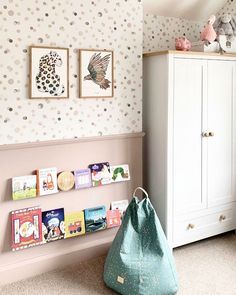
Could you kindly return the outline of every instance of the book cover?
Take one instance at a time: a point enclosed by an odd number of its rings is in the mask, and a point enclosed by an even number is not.
[[[28,208],[17,210],[11,212],[12,228],[12,250],[15,251],[42,244],[42,213],[40,207],[31,207],[33,208]]]
[[[121,220],[120,211],[117,209],[113,210],[108,210],[107,213],[107,228],[109,228],[116,227],[121,225]]]
[[[88,167],[90,168],[92,177],[92,185],[95,186],[99,186],[111,183],[110,166],[108,162],[104,162],[102,163],[98,163],[89,165]]]
[[[45,243],[55,241],[60,239],[64,239],[65,230],[64,217],[64,208],[58,208],[60,209],[56,209],[42,212],[42,222],[43,238]]]
[[[36,171],[37,173],[37,193],[41,196],[56,193],[58,192],[57,183],[57,168],[47,168],[43,169],[40,169]]]
[[[117,182],[126,181],[130,180],[130,177],[129,166],[126,164],[122,165],[120,165],[112,166],[110,168],[111,174],[111,178],[112,182]]]
[[[18,200],[36,197],[36,175],[26,175],[28,176],[24,176],[16,177],[12,178],[12,196],[13,200]]]
[[[79,212],[74,212],[66,214],[65,217],[65,238],[69,238],[85,234],[85,229],[84,212],[82,211],[77,211]]]
[[[85,218],[85,222],[86,232],[93,232],[105,229],[106,227],[106,210],[105,206],[100,206],[96,207],[87,209],[84,210]]]
[[[72,189],[74,187],[75,181],[73,172],[67,171],[63,171],[58,174],[57,179],[58,188],[62,191],[68,191]]]
[[[79,189],[91,187],[92,185],[91,175],[91,171],[88,167],[88,169],[75,170],[74,172],[75,180],[75,189]]]
[[[118,209],[120,211],[121,219],[122,219],[124,215],[129,203],[127,199],[125,200],[113,201],[111,204],[111,209],[113,210]]]

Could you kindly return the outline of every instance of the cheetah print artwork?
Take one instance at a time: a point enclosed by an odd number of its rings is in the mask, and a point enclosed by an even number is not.
[[[55,97],[62,98],[66,98],[69,96],[66,92],[68,87],[66,85],[68,80],[67,75],[67,71],[68,67],[67,62],[67,49],[63,49],[36,47],[32,47],[31,50],[31,98],[51,98]]]
[[[64,94],[64,87],[60,82],[60,76],[56,74],[55,67],[58,66],[62,66],[62,61],[60,57],[56,52],[50,51],[50,53],[42,57],[41,57],[39,65],[39,72],[37,76],[36,77],[36,81],[38,90],[42,92],[46,92],[53,96],[57,96],[62,94],[63,92]]]

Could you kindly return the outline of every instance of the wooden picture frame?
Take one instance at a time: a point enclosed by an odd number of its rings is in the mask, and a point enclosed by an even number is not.
[[[69,49],[67,48],[54,47],[40,46],[30,46],[30,64],[29,89],[29,97],[32,99],[47,98],[45,99],[54,98],[69,98]]]
[[[79,98],[110,98],[114,96],[114,52],[111,50],[89,49],[80,49],[79,52]]]

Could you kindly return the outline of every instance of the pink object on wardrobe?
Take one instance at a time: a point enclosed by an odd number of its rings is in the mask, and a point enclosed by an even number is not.
[[[211,43],[215,41],[217,35],[213,27],[213,25],[216,19],[215,15],[212,15],[208,20],[208,22],[206,26],[201,33],[200,38],[203,41],[207,41]]]
[[[180,38],[176,38],[175,41],[175,46],[176,50],[178,50],[187,51],[191,49],[191,42],[185,37],[178,37]]]

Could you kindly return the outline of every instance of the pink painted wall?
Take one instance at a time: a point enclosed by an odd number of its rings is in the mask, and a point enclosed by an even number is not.
[[[0,161],[1,165],[0,182],[0,273],[0,284],[3,284],[43,272],[70,263],[89,258],[100,254],[106,251],[116,232],[116,229],[112,229],[101,232],[90,234],[80,237],[63,240],[16,252],[11,252],[11,231],[10,212],[14,210],[39,205],[43,211],[56,208],[65,207],[65,213],[105,204],[108,210],[111,202],[111,201],[130,198],[135,187],[142,185],[142,133],[134,134],[91,138],[79,140],[73,140],[43,143],[4,146],[0,146]],[[17,201],[13,201],[11,197],[11,178],[15,176],[21,176],[29,174],[38,168],[57,167],[59,171],[86,168],[90,163],[109,161],[111,165],[122,164],[128,163],[130,167],[131,181],[81,190],[73,190],[52,195]]]

